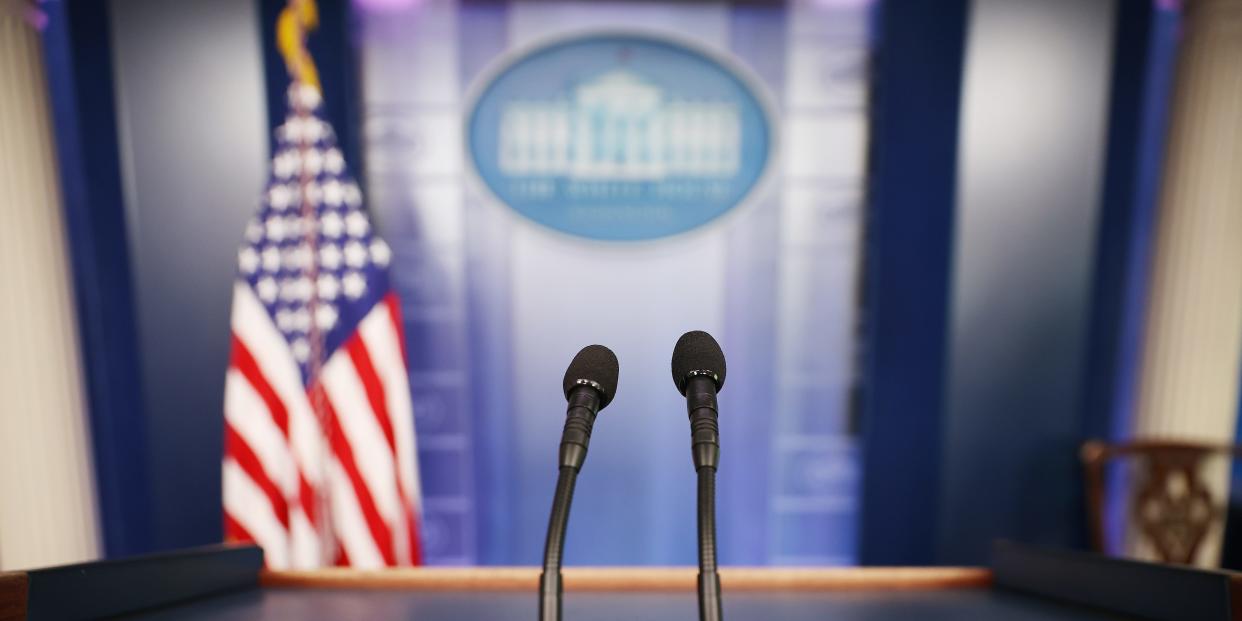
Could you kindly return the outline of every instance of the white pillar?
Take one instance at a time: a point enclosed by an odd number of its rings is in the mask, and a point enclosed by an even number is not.
[[[39,34],[24,18],[24,0],[0,0],[0,321],[0,568],[5,570],[78,561],[97,557],[99,548],[87,418],[83,394],[73,296],[55,159],[49,100]]]
[[[1242,354],[1242,0],[1189,0],[1185,12],[1168,141],[1143,352],[1141,381],[1134,429],[1136,437],[1176,438],[1217,443],[1233,443],[1238,406],[1239,364]],[[1228,475],[1223,461],[1211,467],[1212,489],[1218,498],[1225,492]],[[1200,561],[1212,565],[1219,556],[1219,532],[1208,543]]]

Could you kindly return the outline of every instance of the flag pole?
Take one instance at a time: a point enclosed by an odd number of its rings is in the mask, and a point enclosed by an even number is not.
[[[320,483],[315,491],[316,534],[319,542],[320,562],[325,565],[335,564],[337,554],[331,524],[331,508],[328,466],[333,444],[331,421],[327,420],[324,391],[320,382],[323,361],[324,337],[318,325],[318,230],[315,208],[309,197],[309,186],[314,180],[305,166],[307,153],[312,146],[303,131],[298,141],[300,169],[299,180],[299,194],[305,245],[310,250],[309,263],[310,296],[307,307],[310,318],[308,336],[310,346],[308,386],[310,403],[324,440],[324,450],[320,453],[321,463],[317,464],[320,475]],[[291,0],[279,14],[276,26],[276,44],[289,72],[293,88],[292,106],[299,121],[304,122],[311,118],[313,109],[298,90],[303,85],[312,87],[321,95],[322,89],[315,64],[306,46],[307,34],[318,27],[318,9],[314,0]]]

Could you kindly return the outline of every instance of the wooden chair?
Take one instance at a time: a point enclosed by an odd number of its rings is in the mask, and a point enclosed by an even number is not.
[[[1192,564],[1203,542],[1212,529],[1224,523],[1226,499],[1213,499],[1203,478],[1202,465],[1210,457],[1232,458],[1242,456],[1242,447],[1185,442],[1148,440],[1117,444],[1089,441],[1082,446],[1081,458],[1085,467],[1085,488],[1092,541],[1095,551],[1104,552],[1104,521],[1105,467],[1111,460],[1132,459],[1137,467],[1131,486],[1129,516],[1142,538],[1150,544],[1160,562]]]

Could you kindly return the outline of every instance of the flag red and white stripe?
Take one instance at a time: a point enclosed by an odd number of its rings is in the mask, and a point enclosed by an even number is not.
[[[357,187],[346,171],[330,127],[318,115],[318,92],[297,84],[290,90],[290,115],[277,133],[278,145],[268,190],[239,254],[239,275],[233,291],[231,357],[226,377],[223,475],[223,507],[226,539],[260,544],[270,568],[311,568],[333,563],[368,568],[420,563],[419,488],[413,415],[398,302],[388,285],[389,249],[371,230]]]

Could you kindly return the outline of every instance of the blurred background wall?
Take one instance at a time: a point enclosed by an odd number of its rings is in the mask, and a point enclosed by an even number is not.
[[[993,536],[1079,547],[1087,545],[1076,449],[1086,437],[1125,437],[1129,424],[1146,273],[1178,10],[1140,1],[978,0],[921,6],[915,1],[809,0],[784,3],[323,1],[310,52],[321,62],[327,111],[381,229],[396,250],[395,281],[404,306],[425,494],[429,562],[533,564],[540,546],[562,404],[557,382],[572,352],[591,341],[613,346],[621,356],[621,396],[602,416],[570,531],[569,561],[583,563],[692,563],[692,499],[682,411],[663,366],[677,333],[697,327],[716,333],[730,358],[720,499],[722,560],[732,563],[981,563]],[[220,418],[234,254],[265,177],[271,127],[280,120],[287,77],[271,42],[275,0],[177,3],[116,0],[95,4],[47,3],[44,36],[77,293],[87,312],[80,318],[104,550],[117,555],[219,541]],[[675,35],[746,69],[771,104],[777,141],[767,182],[750,203],[688,235],[628,245],[575,239],[534,225],[479,191],[461,133],[471,94],[506,56],[548,37],[619,25]],[[577,282],[602,279],[595,308],[576,303]]]

